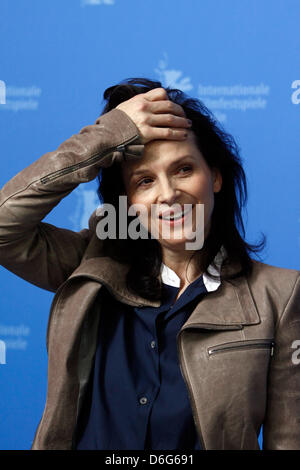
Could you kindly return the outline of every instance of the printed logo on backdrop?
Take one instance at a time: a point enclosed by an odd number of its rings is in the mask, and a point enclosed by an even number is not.
[[[220,122],[225,122],[228,116],[227,112],[234,111],[240,111],[244,112],[248,110],[265,110],[267,106],[267,101],[270,91],[270,87],[264,83],[256,84],[243,84],[221,85],[198,83],[196,87],[197,91],[197,96],[213,113]],[[155,70],[160,80],[164,86],[169,86],[180,89],[185,92],[188,92],[194,88],[190,76],[186,75],[184,71],[168,67],[167,53],[164,53],[164,58],[159,62],[159,66]]]
[[[294,80],[292,83],[291,88],[296,90],[292,93],[291,97],[291,100],[293,104],[299,104],[300,102],[300,80]]]
[[[165,87],[177,88],[185,92],[187,92],[193,89],[193,85],[192,85],[190,77],[184,76],[184,72],[182,70],[172,69],[168,68],[168,60],[167,55],[168,54],[164,53],[164,57],[161,61],[160,59],[158,67],[155,71],[158,75],[161,82]]]
[[[0,80],[0,104],[6,104],[6,85],[4,81]]]
[[[16,112],[21,110],[24,111],[34,111],[38,109],[39,104],[39,100],[41,93],[41,89],[35,86],[22,87],[12,86],[5,86],[5,84],[1,88],[1,83],[4,83],[0,81],[0,102],[2,105],[1,96],[3,97],[3,92],[5,95],[5,100],[3,104],[0,108],[0,110],[11,110]]]
[[[30,334],[30,328],[24,324],[18,325],[14,325],[0,324],[0,337],[1,339],[0,344],[0,363],[4,363],[1,360],[5,359],[6,351],[11,350],[16,350],[23,351],[27,349],[28,343],[28,338]]]
[[[89,6],[106,5],[113,5],[115,4],[115,0],[81,0],[81,5],[84,6]]]
[[[221,113],[223,122],[227,120],[227,111],[239,111],[244,112],[254,110],[265,110],[267,106],[267,98],[270,92],[270,86],[263,83],[257,84],[242,84],[222,85],[206,84],[200,83],[198,86],[198,96],[204,103],[217,117],[217,113]]]

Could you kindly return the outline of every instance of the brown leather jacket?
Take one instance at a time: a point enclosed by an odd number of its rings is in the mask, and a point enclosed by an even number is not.
[[[134,306],[150,305],[158,306],[160,302],[151,302],[127,290],[125,280],[128,267],[102,255],[101,242],[96,235],[97,216],[94,212],[90,218],[88,228],[76,233],[41,221],[53,208],[79,184],[93,180],[101,167],[110,165],[113,159],[132,158],[141,158],[143,151],[137,128],[124,112],[114,109],[61,144],[56,151],[47,153],[15,176],[2,189],[0,195],[0,261],[3,266],[17,275],[41,288],[56,292],[52,303],[47,334],[47,344],[49,361],[47,398],[45,408],[32,445],[32,449],[71,449],[76,421],[84,396],[96,347],[96,334],[99,314],[94,301],[102,285],[107,286],[116,298]],[[196,427],[204,449],[258,449],[258,434],[262,423],[264,449],[300,449],[300,366],[294,341],[300,340],[300,271],[280,268],[253,261],[253,274],[250,279],[242,278],[229,282],[223,281],[217,290],[208,294],[197,306],[177,336],[179,364],[187,387]]]

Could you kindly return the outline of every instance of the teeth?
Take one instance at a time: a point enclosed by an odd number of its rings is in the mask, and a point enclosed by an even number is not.
[[[176,216],[172,215],[163,217],[162,218],[166,220],[175,220],[181,218],[183,214],[183,212],[180,213],[180,214]]]
[[[162,219],[167,220],[176,220],[182,218],[182,216],[189,212],[189,208],[188,211],[187,209],[185,213],[183,210],[180,214],[174,215],[162,216]]]

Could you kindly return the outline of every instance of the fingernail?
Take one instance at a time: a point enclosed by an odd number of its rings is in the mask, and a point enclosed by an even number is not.
[[[191,120],[188,119],[187,121],[190,126],[192,126],[192,124],[193,124]]]

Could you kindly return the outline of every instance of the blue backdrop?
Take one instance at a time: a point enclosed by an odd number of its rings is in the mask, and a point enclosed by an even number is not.
[[[102,94],[105,88],[125,78],[139,76],[160,79],[164,85],[172,85],[202,99],[222,123],[237,138],[248,179],[249,201],[245,221],[248,242],[256,242],[262,231],[268,236],[268,243],[264,255],[264,262],[284,267],[300,269],[299,137],[300,107],[300,41],[299,28],[300,0],[217,0],[211,1],[181,0],[0,0],[0,139],[1,145],[0,186],[43,154],[57,148],[60,143],[88,124],[93,124],[102,109]],[[53,294],[33,286],[0,267],[0,449],[29,449],[44,406],[46,393],[47,359],[45,339],[48,316]],[[98,204],[95,181],[77,187],[45,220],[76,231],[87,226],[88,217]]]

